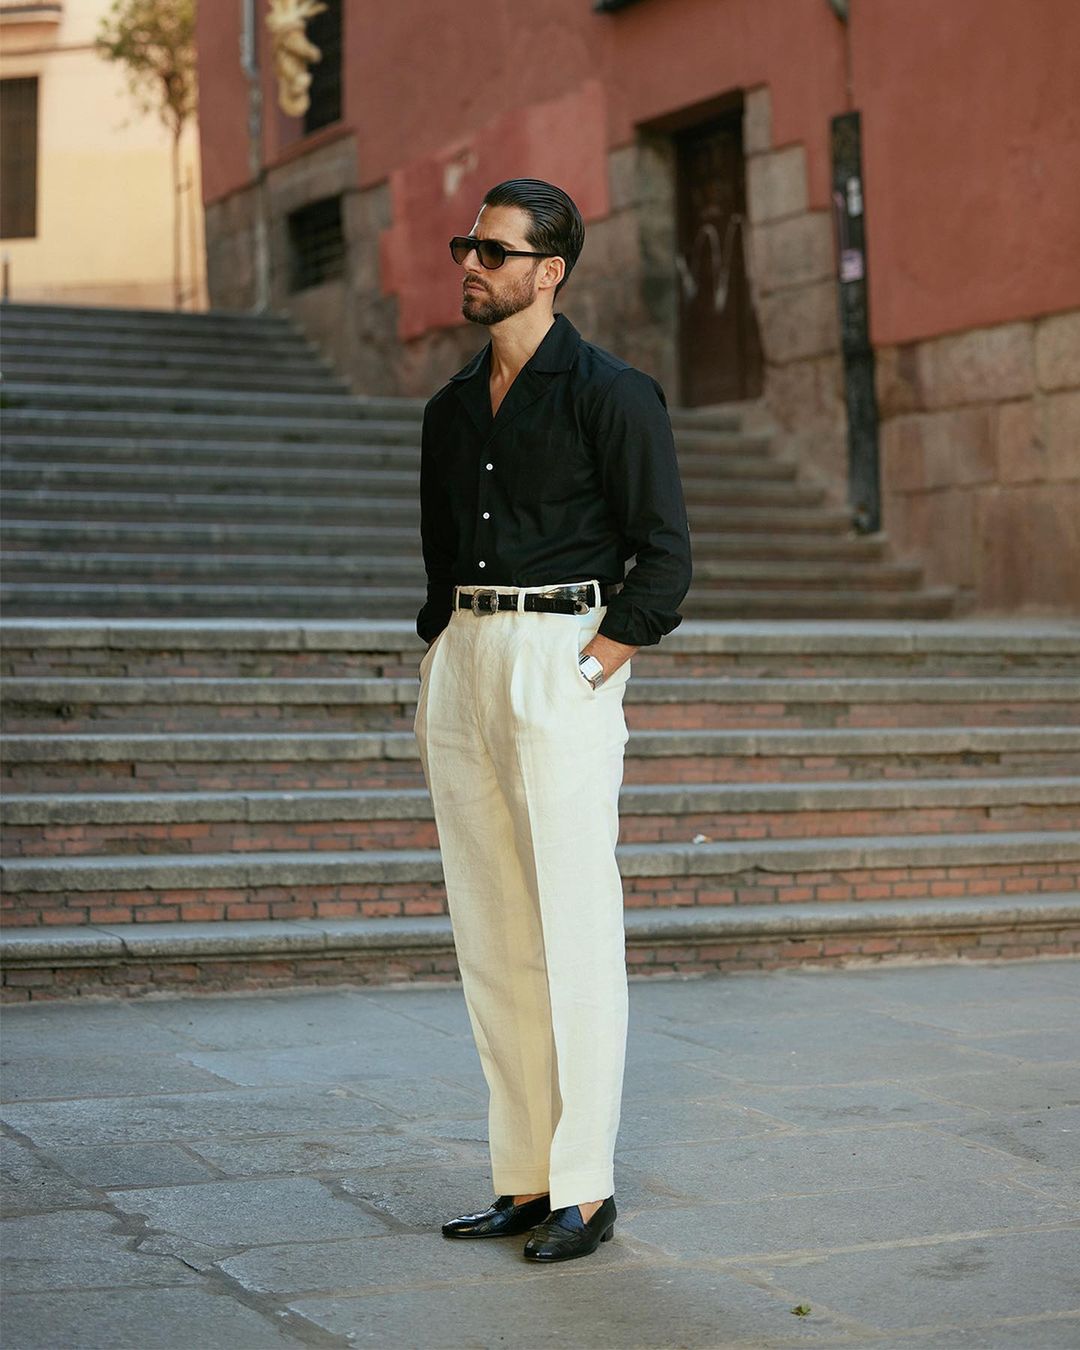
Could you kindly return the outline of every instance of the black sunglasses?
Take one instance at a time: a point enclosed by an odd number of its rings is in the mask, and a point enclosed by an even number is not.
[[[533,252],[507,249],[498,241],[467,236],[456,236],[450,240],[450,251],[456,263],[463,264],[469,253],[475,248],[481,265],[486,269],[493,270],[502,266],[507,257],[535,257],[539,258],[557,256],[550,253]]]

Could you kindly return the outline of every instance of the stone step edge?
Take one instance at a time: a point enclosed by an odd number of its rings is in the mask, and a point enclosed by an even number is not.
[[[0,888],[8,895],[56,892],[215,889],[345,884],[441,883],[444,875],[438,849],[394,850],[238,852],[176,855],[146,854],[15,858],[0,862]],[[720,876],[752,871],[788,874],[893,868],[1055,863],[1080,863],[1080,830],[893,835],[781,840],[620,844],[615,852],[623,878]]]
[[[311,822],[317,820],[432,820],[433,808],[427,788],[394,788],[374,789],[305,789],[107,793],[7,793],[0,801],[0,823],[7,825],[47,824]],[[625,784],[620,794],[620,809],[623,815],[677,815],[706,812],[835,811],[991,806],[1080,805],[1080,777],[1044,775],[972,779],[912,779],[858,782],[804,781],[793,783],[673,784]]]
[[[117,729],[110,732],[12,732],[0,738],[8,765],[72,763],[90,764],[125,760],[146,763],[311,763],[348,760],[356,762],[419,760],[419,751],[413,731],[267,731],[142,733]],[[1032,726],[1010,727],[958,726],[725,730],[721,728],[671,729],[638,729],[631,732],[624,752],[630,758],[694,758],[727,755],[747,758],[819,755],[880,758],[884,755],[1032,752],[1041,754],[1080,750],[1080,726]]]
[[[922,620],[805,620],[686,620],[656,647],[643,648],[644,653],[773,653],[820,654],[1029,653],[1033,641],[1050,653],[1080,654],[1080,621],[1060,620],[971,621],[942,619]],[[65,646],[160,650],[165,643],[172,649],[393,652],[423,650],[412,620],[331,619],[319,620],[236,618],[101,619],[63,616],[2,619],[0,636],[7,647]]]
[[[128,924],[9,929],[0,934],[0,957],[8,969],[153,960],[178,962],[199,959],[273,958],[289,953],[318,956],[354,951],[384,952],[453,949],[454,940],[448,915],[318,920],[314,919]],[[740,941],[771,937],[792,939],[847,934],[887,935],[916,932],[955,933],[1056,928],[1080,924],[1080,893],[983,896],[973,900],[950,900],[729,906],[691,906],[624,911],[627,946]]]
[[[664,705],[701,702],[770,704],[929,703],[1052,702],[1080,701],[1080,677],[1049,673],[1014,676],[845,676],[637,675],[627,689],[627,702]],[[398,676],[240,676],[56,675],[6,677],[0,689],[0,702],[8,705],[62,701],[71,703],[108,702],[136,706],[159,703],[202,707],[238,703],[246,705],[375,707],[416,701],[417,679]]]

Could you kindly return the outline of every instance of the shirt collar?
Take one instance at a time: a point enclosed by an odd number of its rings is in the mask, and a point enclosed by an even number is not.
[[[525,368],[534,371],[557,372],[569,369],[575,360],[581,334],[564,314],[559,313],[534,353],[526,363]],[[450,378],[456,381],[465,381],[477,374],[488,362],[492,343],[490,341],[458,372]]]

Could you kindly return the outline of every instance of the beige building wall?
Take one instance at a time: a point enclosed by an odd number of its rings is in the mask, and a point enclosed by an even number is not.
[[[0,3],[0,78],[38,76],[38,235],[0,241],[7,264],[11,300],[173,308],[171,134],[155,113],[143,114],[128,90],[124,68],[101,58],[93,49],[94,35],[112,0],[67,0],[53,4]],[[185,309],[206,309],[205,259],[197,126],[192,119],[181,142],[181,182],[190,185],[181,195],[181,276]]]

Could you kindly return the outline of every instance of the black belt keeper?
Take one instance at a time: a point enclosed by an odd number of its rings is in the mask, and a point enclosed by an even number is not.
[[[567,614],[583,614],[596,606],[596,593],[599,588],[599,605],[606,605],[610,597],[621,589],[621,585],[610,583],[587,584],[550,587],[545,594],[531,591],[524,596],[524,611]],[[457,592],[457,609],[471,609],[473,613],[479,615],[518,610],[518,595],[481,587],[470,593]]]

